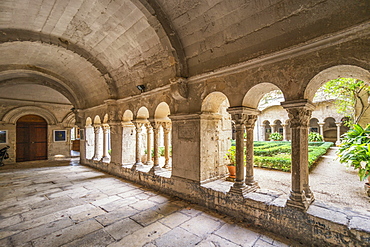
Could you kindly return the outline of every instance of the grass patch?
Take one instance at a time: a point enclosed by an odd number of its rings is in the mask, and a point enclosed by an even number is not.
[[[291,171],[291,142],[265,142],[259,141],[254,143],[254,166],[265,168],[274,169],[289,172]],[[318,159],[327,152],[327,150],[334,144],[331,142],[310,142],[308,149],[308,159],[309,169],[313,166]]]

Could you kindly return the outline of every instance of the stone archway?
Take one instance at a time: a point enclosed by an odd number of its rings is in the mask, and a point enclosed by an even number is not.
[[[225,175],[226,171],[225,161],[224,157],[231,144],[230,140],[232,136],[231,115],[227,112],[229,105],[230,107],[228,98],[221,92],[212,92],[203,101],[201,111],[201,133],[200,131],[201,139],[201,149],[200,153],[201,165],[201,181]]]

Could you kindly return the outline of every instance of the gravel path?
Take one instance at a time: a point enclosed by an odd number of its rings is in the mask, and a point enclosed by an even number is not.
[[[338,148],[331,148],[328,153],[321,158],[310,174],[310,186],[316,199],[323,202],[337,207],[356,210],[357,211],[365,211],[370,212],[370,197],[366,196],[364,188],[364,181],[360,181],[356,171],[352,167],[347,167],[335,159],[336,157],[335,153]],[[291,187],[291,174],[285,172],[255,168],[255,177],[261,188],[269,189],[281,192],[288,195]]]

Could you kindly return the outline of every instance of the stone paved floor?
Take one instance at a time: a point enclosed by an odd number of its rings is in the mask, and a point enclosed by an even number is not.
[[[37,162],[27,162],[4,166],[0,168],[0,246],[111,246],[145,246],[149,247],[160,246],[296,246],[298,244],[236,221],[232,218],[223,216],[194,204],[188,203],[177,198],[173,198],[75,163],[70,163],[66,161],[56,161],[50,162],[41,161]]]

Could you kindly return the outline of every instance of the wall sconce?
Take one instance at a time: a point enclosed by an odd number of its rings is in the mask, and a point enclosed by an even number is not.
[[[145,88],[145,85],[137,85],[137,87],[136,85],[137,89],[141,91],[141,93],[144,92]]]

